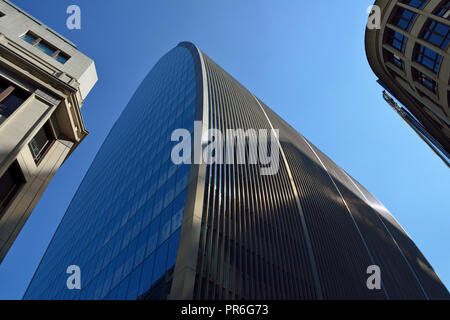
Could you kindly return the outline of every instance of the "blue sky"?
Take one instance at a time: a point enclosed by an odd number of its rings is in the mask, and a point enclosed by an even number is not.
[[[81,51],[95,60],[99,81],[86,100],[82,110],[89,135],[58,171],[0,267],[0,299],[20,299],[24,292],[60,220],[96,153],[116,119],[141,81],[158,59],[181,41],[191,41],[195,44],[374,194],[393,214],[423,252],[448,288],[450,287],[450,204],[448,197],[450,182],[448,168],[385,103],[381,96],[382,91],[366,60],[364,48],[366,9],[374,0],[349,0],[345,1],[321,0],[314,1],[170,0],[159,1],[137,0],[128,1],[80,0],[44,0],[38,1],[12,0],[20,7],[75,43]],[[81,6],[82,30],[67,30],[66,25],[66,8],[73,3]]]

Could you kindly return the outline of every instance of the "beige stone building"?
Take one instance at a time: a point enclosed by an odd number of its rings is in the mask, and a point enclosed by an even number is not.
[[[381,9],[381,28],[377,30],[366,29],[365,44],[367,57],[371,67],[385,89],[395,97],[405,108],[398,109],[402,116],[432,149],[449,165],[450,143],[450,48],[450,0],[378,0],[373,3]],[[384,94],[388,102],[393,101]]]
[[[38,201],[57,170],[88,133],[83,122],[81,107],[85,98],[97,81],[97,76],[94,61],[78,51],[75,45],[8,1],[0,0],[0,262],[2,261]]]

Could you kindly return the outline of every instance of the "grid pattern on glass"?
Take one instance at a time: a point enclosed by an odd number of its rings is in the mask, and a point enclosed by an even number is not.
[[[193,132],[196,97],[196,83],[194,63],[191,53],[186,48],[177,47],[162,58],[144,80],[115,124],[96,157],[72,201],[25,295],[25,299],[135,299],[159,285],[173,269],[177,252],[190,165],[175,166],[170,159],[173,143],[170,138],[172,131],[177,128],[185,128]],[[82,277],[82,290],[68,290],[66,286],[66,268],[70,265],[80,265]]]
[[[440,48],[446,50],[447,46],[450,41],[450,27],[441,23],[435,21],[430,19],[427,23],[422,34],[423,39]]]
[[[400,33],[391,29],[387,29],[386,32],[386,42],[396,49],[401,52],[404,52],[405,48],[406,41],[406,37]]]
[[[435,73],[437,73],[439,69],[440,63],[442,59],[442,56],[434,51],[422,45],[418,44],[417,43],[416,51],[415,60],[429,69]]]
[[[418,9],[422,9],[428,1],[429,0],[402,0],[399,2],[406,4],[410,6]]]
[[[391,19],[391,23],[406,31],[410,31],[411,27],[417,16],[417,14],[406,9],[401,7],[397,7]]]

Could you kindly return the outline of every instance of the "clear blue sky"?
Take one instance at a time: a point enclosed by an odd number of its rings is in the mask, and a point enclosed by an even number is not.
[[[381,90],[365,58],[364,43],[366,9],[374,0],[352,0],[342,1],[326,0],[306,1],[178,0],[151,1],[145,0],[120,1],[88,0],[12,0],[20,7],[75,43],[81,51],[95,60],[99,81],[86,100],[82,110],[89,135],[57,173],[0,267],[0,299],[20,299],[24,292],[62,216],[102,142],[140,82],[158,59],[181,41],[192,41],[214,60],[373,193],[396,217],[428,259],[448,288],[450,288],[450,231],[449,170],[443,163],[388,106],[381,97]],[[68,30],[66,26],[66,7],[72,3],[81,6],[82,30]]]

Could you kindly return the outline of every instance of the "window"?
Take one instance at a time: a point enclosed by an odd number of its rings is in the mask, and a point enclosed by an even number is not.
[[[446,19],[450,19],[450,0],[443,0],[441,3],[433,13],[438,16],[442,17]]]
[[[38,39],[41,40],[40,38],[30,32],[28,32],[22,36],[22,39],[31,44],[34,46],[38,41]]]
[[[397,66],[398,68],[403,69],[403,62],[397,55],[393,54],[392,56],[392,60],[393,64]]]
[[[30,142],[29,145],[30,150],[36,163],[38,163],[45,153],[50,147],[52,142],[55,138],[49,123],[47,122],[37,133]]]
[[[428,1],[429,0],[402,0],[401,3],[403,3],[415,8],[420,9],[422,9]]]
[[[28,32],[22,36],[22,39],[29,43],[33,46],[37,48],[48,55],[54,58],[59,62],[63,64],[68,60],[69,60],[70,56],[62,52],[58,49],[52,45],[35,34],[29,31],[30,32]]]
[[[384,57],[385,61],[389,61],[390,62],[397,67],[402,70],[404,69],[403,60],[397,55],[390,52],[391,51],[384,50]]]
[[[422,45],[418,44],[417,46],[416,44],[416,49],[415,60],[429,69],[435,73],[438,71],[440,63],[442,59],[442,56],[434,51]]]
[[[67,55],[61,52],[54,58],[57,60],[57,61],[63,64],[68,60],[69,60],[70,57]]]
[[[398,32],[391,29],[386,29],[386,40],[385,42],[389,44],[396,49],[401,52],[404,52],[406,41],[406,37]]]
[[[9,205],[17,194],[20,189],[20,187],[24,184],[25,180],[19,165],[15,160],[4,174],[0,178],[0,217],[3,215]]]
[[[422,33],[422,38],[427,41],[436,46],[446,51],[446,49],[450,40],[450,27],[430,19],[427,23]]]
[[[29,97],[29,94],[24,90],[7,81],[0,77],[0,115],[7,118]]]
[[[391,23],[407,31],[411,31],[410,30],[414,21],[417,16],[417,14],[410,11],[406,9],[399,7],[397,7],[391,19]]]
[[[436,93],[436,83],[433,79],[421,72],[414,68],[412,68],[412,71],[414,79],[425,87],[429,90],[434,93]]]
[[[6,15],[2,12],[0,12],[0,18],[4,16]]]

